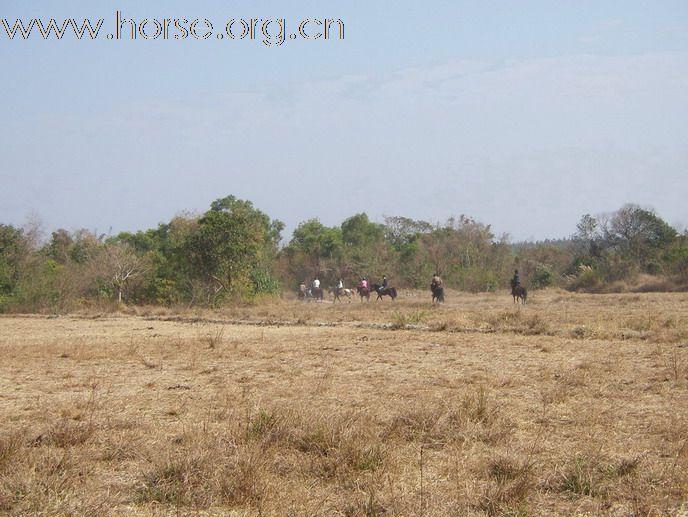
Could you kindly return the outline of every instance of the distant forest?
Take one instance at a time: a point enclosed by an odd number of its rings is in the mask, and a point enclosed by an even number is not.
[[[507,237],[496,237],[489,225],[463,215],[438,224],[401,217],[386,217],[383,224],[372,222],[365,213],[353,215],[337,226],[327,227],[314,218],[300,223],[290,240],[281,246],[284,224],[255,208],[251,202],[230,196],[214,201],[204,215],[178,216],[154,229],[111,236],[97,235],[85,230],[71,232],[59,229],[43,240],[35,229],[0,224],[0,312],[68,311],[107,304],[121,304],[217,307],[227,303],[254,302],[266,297],[295,291],[300,283],[318,277],[326,288],[342,278],[347,286],[355,285],[364,276],[374,281],[384,274],[395,287],[427,289],[433,273],[440,273],[446,287],[469,292],[481,292],[507,288],[514,269],[519,269],[522,283],[531,290],[554,286],[574,291],[617,292],[636,290],[683,290],[688,288],[688,232],[680,233],[651,210],[630,204],[610,213],[594,216],[585,213],[568,238],[532,243],[511,243]]]

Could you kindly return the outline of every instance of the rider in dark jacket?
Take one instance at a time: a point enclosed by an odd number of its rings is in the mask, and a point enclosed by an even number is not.
[[[384,274],[383,276],[381,288],[384,289],[386,289],[388,285],[387,277]]]
[[[520,285],[520,279],[518,270],[517,269],[514,271],[514,275],[511,282],[512,283],[512,287],[516,287]]]

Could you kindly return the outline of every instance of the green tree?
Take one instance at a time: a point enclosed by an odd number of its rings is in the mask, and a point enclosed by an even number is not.
[[[325,276],[330,283],[333,277],[337,275],[342,263],[343,244],[342,233],[339,228],[326,227],[318,219],[311,219],[300,224],[295,230],[289,244],[284,250],[283,255],[289,262],[289,272],[294,284],[316,276]]]
[[[578,225],[574,240],[575,257],[565,272],[571,276],[580,276],[582,271],[588,276],[597,278],[596,288],[601,289],[610,282],[631,279],[639,273],[659,274],[664,273],[673,273],[678,255],[676,251],[681,247],[676,245],[680,238],[676,231],[653,211],[630,203],[615,212],[594,218],[588,214],[583,217]],[[571,285],[575,288],[581,282],[574,281]]]
[[[341,226],[341,230],[344,249],[344,272],[347,277],[354,279],[365,275],[380,278],[383,274],[387,274],[394,268],[393,249],[386,237],[386,229],[384,225],[372,222],[365,213],[359,213],[345,220]]]
[[[259,210],[254,208],[251,202],[237,199],[233,195],[213,201],[211,209],[198,220],[198,227],[189,235],[184,244],[184,253],[191,267],[191,276],[201,282],[201,286],[206,302],[212,304],[217,303],[229,295],[245,296],[255,293],[257,287],[252,283],[256,270],[270,266],[278,245],[282,226],[280,222],[271,222],[268,216]]]
[[[676,238],[666,253],[666,258],[670,268],[670,272],[678,276],[679,280],[684,283],[688,283],[688,231]]]
[[[427,250],[424,246],[428,237],[433,231],[435,227],[428,222],[399,216],[385,218],[386,237],[396,253],[396,273],[401,284],[412,287],[425,287],[428,283],[428,275],[433,274],[430,270],[433,266],[428,264],[428,255]]]
[[[0,224],[0,310],[6,307],[17,293],[21,276],[21,264],[24,256],[28,253],[27,244],[22,230],[9,225]]]
[[[678,235],[675,229],[650,210],[643,209],[636,205],[628,204],[613,214],[605,228],[605,237],[610,247],[615,248],[621,255],[634,262],[639,270],[650,273],[657,273],[663,251],[667,249]]]

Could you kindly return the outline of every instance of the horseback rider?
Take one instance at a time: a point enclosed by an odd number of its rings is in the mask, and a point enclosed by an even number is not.
[[[442,280],[439,273],[435,272],[432,278],[431,282],[430,287],[432,294],[432,298],[433,304],[436,300],[439,303],[444,302],[444,291],[442,285]]]
[[[511,284],[512,288],[514,288],[520,286],[520,278],[518,270],[517,269],[514,271],[514,275],[512,279],[511,280]]]
[[[320,285],[320,281],[317,276],[316,276],[312,283],[312,288],[315,289],[319,289]]]
[[[388,281],[386,275],[383,275],[382,283],[381,285],[381,289],[385,290],[388,286]]]
[[[336,286],[336,290],[337,294],[341,294],[344,288],[343,281],[342,277],[341,279],[340,277],[339,279]]]
[[[514,303],[518,303],[520,299],[522,304],[526,304],[527,292],[525,287],[521,286],[520,281],[519,273],[517,269],[516,269],[513,276],[510,281],[511,285],[511,293],[514,299]]]
[[[367,289],[368,287],[368,282],[366,277],[362,277],[359,287],[363,289]]]
[[[433,275],[431,283],[431,290],[442,287],[442,282],[441,278],[437,272]]]

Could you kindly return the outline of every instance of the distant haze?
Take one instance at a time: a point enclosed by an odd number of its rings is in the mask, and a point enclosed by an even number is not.
[[[113,233],[151,228],[184,210],[205,211],[214,199],[234,194],[287,224],[286,240],[299,222],[315,217],[331,226],[360,211],[382,223],[384,215],[399,215],[436,222],[464,213],[517,240],[571,236],[581,215],[614,211],[628,201],[655,209],[666,221],[680,227],[688,225],[688,2],[676,1],[488,2],[394,2],[394,10],[365,2],[312,1],[231,3],[170,1],[66,2],[2,2],[0,19],[43,17],[105,18],[108,24],[117,9],[135,19],[182,16],[224,20],[234,17],[341,18],[346,24],[345,40],[289,42],[271,49],[255,41],[40,41],[10,41],[0,27],[0,60],[4,72],[0,87],[4,116],[0,131],[0,223],[22,224],[35,213],[49,230],[82,228]]]

